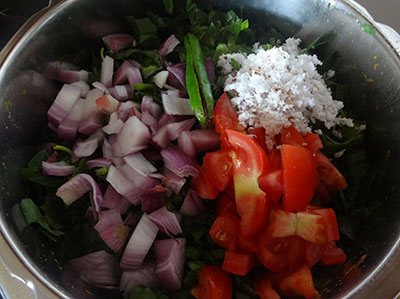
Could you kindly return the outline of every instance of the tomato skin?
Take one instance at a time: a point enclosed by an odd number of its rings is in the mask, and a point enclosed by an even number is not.
[[[249,237],[245,237],[241,234],[239,232],[239,234],[236,241],[236,250],[240,252],[249,253],[256,253],[258,249],[258,237],[259,236],[255,235]]]
[[[303,138],[306,145],[304,146],[312,152],[316,152],[324,147],[321,140],[318,134],[312,133],[307,133]]]
[[[311,268],[314,265],[320,260],[324,253],[328,245],[324,244],[318,244],[314,243],[304,240],[305,261],[306,265]]]
[[[296,128],[293,126],[289,126],[291,127],[283,127],[280,134],[280,140],[282,145],[285,144],[303,146],[304,142],[305,143],[303,138]]]
[[[327,247],[322,256],[320,261],[322,265],[329,265],[342,264],[346,261],[347,257],[344,251],[340,248],[338,248],[334,242],[331,242]]]
[[[236,214],[236,208],[235,201],[228,196],[226,192],[222,192],[217,199],[216,212],[217,215],[219,215],[226,212],[233,214]]]
[[[256,261],[254,255],[247,254],[235,252],[235,251],[226,250],[225,253],[222,269],[233,274],[240,275],[245,275],[256,265]]]
[[[239,122],[237,113],[230,100],[227,93],[223,93],[217,102],[214,108],[214,117],[213,122],[215,126],[215,131],[220,134],[222,148],[229,148],[228,144],[226,134],[225,135],[226,130],[235,130],[239,132],[245,132],[244,128]]]
[[[269,169],[272,170],[278,170],[282,169],[282,163],[281,154],[279,149],[271,149],[273,150],[269,151],[267,155],[269,163]]]
[[[236,246],[236,238],[239,233],[240,219],[233,214],[229,213],[223,213],[218,216],[212,225],[210,229],[209,234],[212,240],[220,246],[226,249],[234,250]]]
[[[284,210],[287,211],[294,212],[299,211],[309,204],[315,192],[316,182],[316,165],[312,153],[304,147],[292,145],[283,144],[281,149],[282,163],[282,174],[284,190],[283,205]]]
[[[284,275],[280,278],[278,283],[280,294],[284,296],[303,296],[306,298],[313,298],[319,295],[317,290],[316,292],[314,285],[311,273],[310,268],[305,265],[289,273]]]
[[[248,133],[249,135],[253,135],[254,140],[256,141],[265,152],[267,151],[267,147],[265,141],[265,129],[261,127],[257,127],[259,128],[250,128],[248,129]]]
[[[283,194],[283,193],[282,170],[278,169],[280,170],[275,170],[269,171],[265,174],[259,177],[259,185],[263,192],[265,192],[267,199],[272,201],[276,203],[278,203]]]
[[[268,208],[268,202],[264,192],[259,188],[258,180],[261,175],[268,166],[268,162],[266,154],[256,142],[248,136],[237,131],[227,130],[226,133],[229,143],[233,149],[232,153],[233,169],[233,177],[235,193],[235,200],[238,215],[241,217],[240,229],[243,236],[250,236],[255,234],[265,225]]]
[[[322,216],[322,222],[324,226],[326,235],[328,242],[337,241],[341,238],[340,237],[338,225],[336,215],[333,209],[329,208],[309,207],[307,208],[311,213]]]
[[[281,298],[275,290],[272,285],[272,281],[270,275],[265,275],[265,274],[255,280],[255,290],[260,299],[279,299]]]
[[[198,165],[195,165],[199,172],[199,175],[196,177],[192,177],[191,180],[190,185],[191,183],[191,188],[196,192],[199,197],[207,199],[214,199],[218,196],[219,192],[211,183],[209,178],[204,168]]]
[[[314,154],[316,154],[316,165],[318,173],[319,178],[322,184],[331,191],[343,190],[347,188],[347,183],[344,177],[339,171],[329,160],[325,155],[318,151]]]
[[[214,266],[202,266],[199,271],[197,277],[198,281],[198,285],[191,290],[191,294],[198,299],[232,299],[232,279],[230,274],[224,271],[220,267]]]
[[[222,149],[214,152],[209,152],[204,156],[203,161],[206,172],[210,181],[217,189],[221,191],[225,190],[227,186],[231,179],[233,171],[233,165],[229,150]]]

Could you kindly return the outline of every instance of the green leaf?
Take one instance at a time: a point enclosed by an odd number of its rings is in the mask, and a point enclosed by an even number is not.
[[[376,31],[375,31],[374,27],[369,24],[365,24],[367,23],[363,24],[363,31],[372,35],[375,35]]]
[[[97,177],[105,180],[106,177],[108,173],[109,167],[109,166],[106,167],[98,168],[94,170],[95,174]]]
[[[28,168],[41,168],[42,162],[43,161],[47,160],[50,155],[50,153],[48,150],[44,149],[40,151],[28,162]]]
[[[140,69],[142,75],[144,79],[148,79],[149,77],[153,75],[160,69],[159,66],[155,65],[149,65],[147,66],[141,66]]]
[[[20,203],[20,207],[25,219],[25,220],[29,225],[35,223],[40,225],[52,238],[61,236],[65,233],[61,231],[53,228],[49,223],[45,217],[44,217],[39,208],[30,198],[26,198],[28,199],[23,199]]]
[[[173,14],[174,5],[174,1],[172,0],[163,0],[163,3],[168,13],[171,15]]]
[[[304,49],[303,48],[302,54],[306,54],[310,53],[317,48],[330,42],[336,37],[336,34],[332,31],[318,37],[313,41]]]

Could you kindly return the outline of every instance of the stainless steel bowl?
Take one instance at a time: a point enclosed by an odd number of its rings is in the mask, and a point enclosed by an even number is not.
[[[366,18],[365,14],[356,8],[353,2],[325,0],[219,0],[203,1],[221,9],[239,9],[243,7],[251,21],[257,19],[265,29],[276,28],[287,36],[297,36],[308,42],[318,36],[331,31],[336,32],[336,38],[330,43],[329,51],[339,51],[341,55],[339,76],[352,84],[351,105],[358,107],[359,116],[367,121],[369,130],[368,139],[368,151],[380,184],[374,189],[374,196],[385,199],[385,221],[377,228],[378,236],[366,238],[366,244],[372,254],[361,264],[361,272],[330,286],[331,291],[322,295],[327,298],[394,298],[400,289],[400,189],[400,57],[378,28]],[[124,30],[123,17],[139,10],[145,12],[151,1],[104,0],[66,1],[53,1],[50,6],[28,21],[3,50],[0,54],[0,132],[1,136],[0,151],[1,162],[0,167],[0,227],[4,241],[1,245],[3,258],[0,262],[10,274],[21,278],[27,284],[39,291],[39,297],[75,297],[60,281],[60,267],[51,252],[47,252],[45,243],[34,249],[24,246],[24,239],[13,219],[13,205],[28,194],[19,177],[19,169],[25,165],[35,151],[46,123],[46,107],[56,93],[55,83],[44,78],[41,74],[43,63],[54,60],[66,60],[83,66],[87,66],[87,57],[94,51],[98,51],[101,45],[99,37],[106,33]],[[40,258],[34,253],[39,250]],[[86,292],[86,297],[93,297]]]

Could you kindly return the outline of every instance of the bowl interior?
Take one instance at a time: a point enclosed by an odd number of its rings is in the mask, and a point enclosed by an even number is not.
[[[393,270],[400,265],[400,255],[397,244],[400,236],[400,193],[397,189],[399,185],[400,117],[400,62],[399,57],[376,28],[348,4],[340,1],[305,0],[267,0],[237,1],[222,0],[218,1],[202,1],[202,5],[225,10],[233,9],[249,19],[251,26],[268,29],[275,28],[287,37],[298,36],[306,44],[315,38],[331,31],[336,35],[322,54],[326,55],[335,51],[340,53],[339,79],[351,85],[351,97],[344,99],[345,105],[360,118],[367,121],[368,156],[375,173],[376,179],[372,189],[375,197],[385,200],[383,219],[376,224],[374,230],[362,237],[363,247],[368,256],[362,264],[360,272],[346,276],[340,268],[341,282],[334,281],[324,289],[324,297],[343,298],[350,295],[356,298],[367,298],[367,294],[375,294],[374,298],[392,298],[400,288],[400,275]],[[42,239],[37,243],[35,234],[27,234],[16,220],[20,216],[14,205],[24,198],[29,197],[31,191],[20,178],[19,172],[37,150],[47,123],[46,112],[60,85],[45,78],[41,72],[46,62],[57,60],[72,62],[87,69],[91,69],[92,53],[99,53],[102,35],[113,32],[130,31],[124,22],[124,16],[142,14],[161,5],[161,1],[87,0],[63,2],[48,13],[27,32],[0,66],[0,131],[2,141],[0,145],[1,168],[0,175],[0,224],[2,231],[24,263],[50,287],[64,297],[72,294],[60,280],[61,267]],[[361,253],[356,251],[351,254],[356,261]],[[78,294],[92,297],[87,292]],[[110,296],[103,293],[92,296]]]

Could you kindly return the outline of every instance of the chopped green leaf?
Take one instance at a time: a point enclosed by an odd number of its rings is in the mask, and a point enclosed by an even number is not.
[[[163,3],[168,13],[171,15],[173,14],[174,5],[174,1],[172,0],[163,0]]]
[[[363,31],[372,35],[375,35],[376,31],[375,31],[374,27],[369,24],[365,24],[367,23],[363,24]]]

